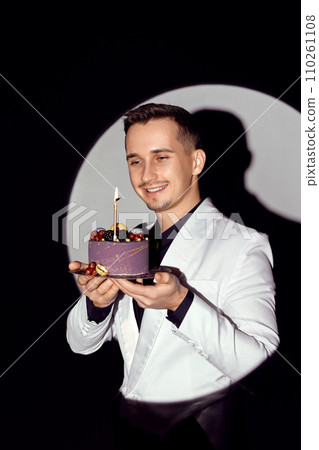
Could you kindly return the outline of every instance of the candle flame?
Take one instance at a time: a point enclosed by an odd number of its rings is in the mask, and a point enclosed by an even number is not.
[[[118,191],[118,187],[116,187],[114,193],[114,203],[118,201],[119,200],[120,200],[119,192]]]

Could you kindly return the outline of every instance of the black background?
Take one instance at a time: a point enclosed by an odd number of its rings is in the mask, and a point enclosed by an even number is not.
[[[22,443],[33,448],[86,449],[113,448],[110,433],[110,402],[121,382],[122,372],[121,356],[115,343],[108,344],[95,354],[88,356],[75,355],[70,350],[65,338],[66,313],[58,319],[80,294],[67,270],[68,259],[66,246],[52,240],[52,215],[68,204],[73,181],[83,160],[4,79],[0,78],[1,105],[2,229],[1,250],[2,256],[1,345],[1,438],[7,442],[3,448],[17,448]],[[173,19],[169,11],[160,11],[157,5],[152,13],[137,20],[123,7],[122,14],[105,14],[105,22],[95,26],[93,18],[79,25],[75,19],[63,24],[58,20],[51,26],[42,15],[35,25],[18,26],[12,18],[10,30],[2,41],[1,73],[84,157],[98,136],[128,109],[156,94],[183,86],[207,83],[231,84],[251,88],[278,97],[300,76],[300,25],[299,8],[287,11],[278,5],[268,4],[235,12],[230,6],[221,12],[209,8],[194,15],[191,10]],[[299,374],[277,354],[274,363],[265,369],[262,403],[256,408],[265,415],[249,416],[257,448],[299,448]],[[280,322],[284,335],[282,353],[299,371],[299,305],[300,241],[297,226],[294,238],[294,251],[289,252],[290,267],[281,267],[283,281],[294,280],[294,288],[288,293],[291,297],[279,306]],[[297,82],[281,99],[300,111],[300,86]],[[93,17],[103,16],[100,10]],[[247,448],[242,442],[238,448]]]

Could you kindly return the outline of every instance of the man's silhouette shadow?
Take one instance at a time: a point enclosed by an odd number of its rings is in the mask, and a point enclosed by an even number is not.
[[[203,148],[208,156],[204,170],[208,169],[199,181],[202,197],[209,196],[217,208],[226,216],[240,221],[244,224],[268,235],[274,256],[274,266],[273,271],[276,284],[276,301],[278,326],[281,340],[279,350],[288,361],[299,370],[300,364],[300,259],[300,224],[285,218],[268,210],[257,198],[246,190],[244,182],[244,175],[251,162],[252,155],[247,147],[245,131],[240,120],[231,113],[212,110],[204,110],[194,114],[201,135]]]

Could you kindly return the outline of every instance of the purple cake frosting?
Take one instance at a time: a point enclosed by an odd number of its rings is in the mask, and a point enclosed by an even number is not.
[[[121,242],[105,241],[89,241],[89,262],[104,265],[111,275],[139,275],[147,273],[149,270],[149,240],[142,240],[140,241]]]

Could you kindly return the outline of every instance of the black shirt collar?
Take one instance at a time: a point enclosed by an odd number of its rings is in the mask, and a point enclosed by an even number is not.
[[[162,233],[162,240],[165,239],[173,240],[176,236],[179,231],[185,224],[190,217],[199,206],[202,202],[204,200],[201,200],[198,204],[187,213],[178,221],[169,228]]]

